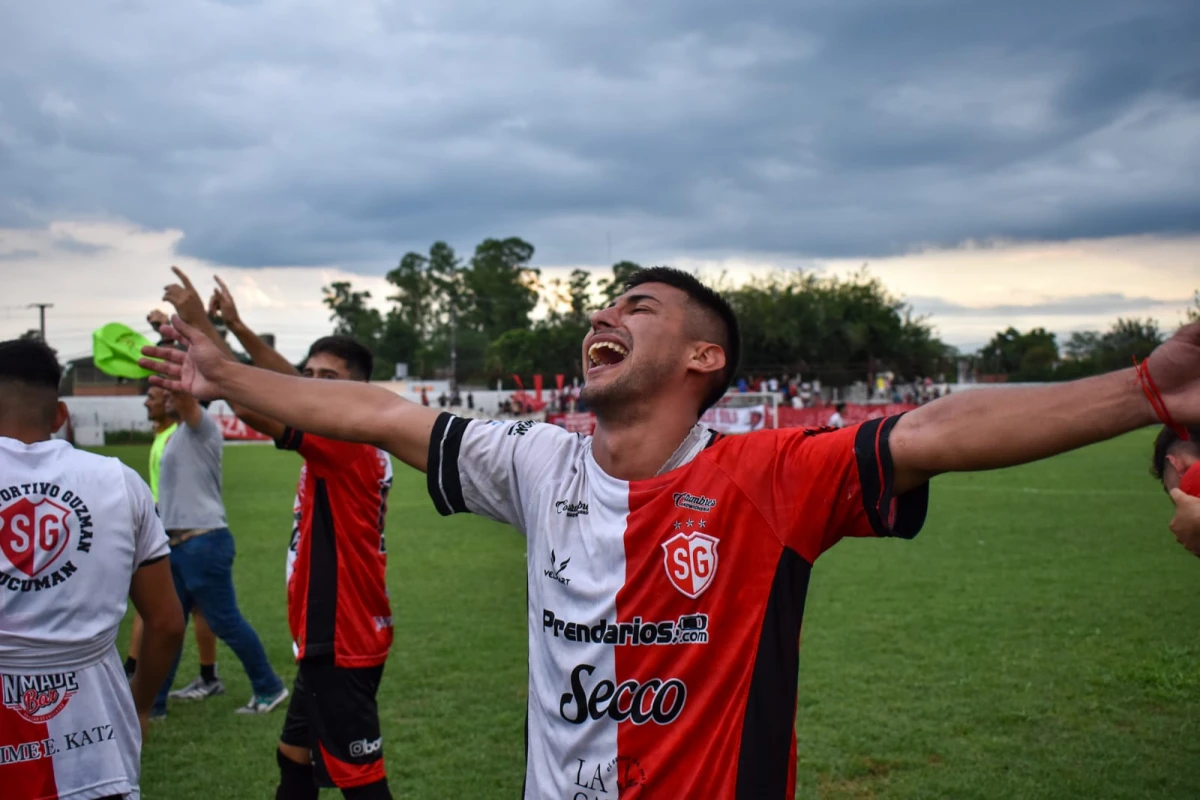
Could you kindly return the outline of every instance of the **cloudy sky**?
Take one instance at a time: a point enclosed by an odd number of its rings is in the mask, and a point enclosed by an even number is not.
[[[386,295],[379,277],[405,252],[444,238],[464,252],[485,236],[520,235],[537,245],[536,264],[549,272],[624,258],[742,276],[773,266],[847,272],[866,260],[893,290],[933,317],[946,340],[970,348],[1008,323],[1066,330],[1104,326],[1118,315],[1152,315],[1173,328],[1200,279],[1200,6],[1195,0],[1015,0],[1006,4],[943,0],[664,0],[629,2],[234,0],[94,0],[88,3],[42,0],[0,8],[0,338],[37,323],[28,303],[49,302],[48,339],[67,355],[86,352],[91,329],[114,318],[135,324],[157,300],[170,263],[231,279],[251,324],[276,331],[289,356],[329,328],[319,302],[321,284],[344,276]]]

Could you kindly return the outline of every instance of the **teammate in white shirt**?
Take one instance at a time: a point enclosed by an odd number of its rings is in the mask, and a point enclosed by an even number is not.
[[[87,453],[50,437],[65,421],[68,409],[56,397],[61,371],[53,352],[39,341],[0,342],[0,737],[0,794],[7,800],[84,800],[139,797],[140,752],[147,715],[183,638],[183,619],[167,559],[168,543],[147,484],[119,460]],[[127,682],[114,641],[130,597],[145,623],[141,655],[131,683]]]
[[[163,385],[208,399],[221,396],[310,433],[375,444],[428,475],[429,492],[441,513],[469,511],[511,523],[527,536],[529,676],[525,798],[680,797],[777,799],[794,797],[796,759],[797,647],[809,575],[817,557],[844,537],[915,536],[924,521],[930,479],[943,472],[992,469],[1032,461],[1152,424],[1156,416],[1132,370],[1052,386],[957,394],[906,414],[837,430],[769,430],[727,438],[703,429],[697,419],[723,395],[736,369],[739,341],[736,317],[724,300],[686,273],[656,267],[633,275],[613,305],[595,313],[581,353],[588,367],[583,398],[598,417],[594,436],[582,437],[548,425],[463,420],[404,400],[377,386],[289,377],[234,363],[195,329],[173,319],[190,352],[149,348],[146,354],[170,360],[157,366]],[[1146,364],[1170,413],[1182,424],[1200,423],[1200,323],[1185,327],[1151,356]]]

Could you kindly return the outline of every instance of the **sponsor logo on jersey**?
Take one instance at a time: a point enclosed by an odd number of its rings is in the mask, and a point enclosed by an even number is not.
[[[506,435],[513,436],[523,436],[538,423],[532,420],[523,420],[512,425],[508,430]]]
[[[685,684],[677,678],[663,679],[655,678],[645,681],[628,680],[618,683],[603,678],[588,690],[583,676],[591,676],[596,668],[589,664],[580,664],[572,671],[570,679],[571,689],[560,697],[560,715],[566,721],[575,724],[598,720],[606,716],[618,722],[630,721],[637,725],[653,722],[659,725],[668,725],[678,718],[686,703],[687,689]]]
[[[94,523],[88,506],[78,495],[55,484],[43,482],[32,482],[0,488],[0,552],[11,566],[14,574],[0,570],[0,588],[23,592],[44,590],[61,584],[79,569],[68,553],[90,553],[94,531]],[[72,517],[77,533],[72,531]]]
[[[550,561],[552,567],[543,571],[545,576],[557,581],[563,585],[568,585],[571,579],[562,577],[561,574],[571,562],[570,556],[561,562],[557,562],[556,553],[552,549]]]
[[[576,776],[567,776],[573,779],[574,785],[588,792],[576,792],[570,800],[598,800],[602,796],[609,796],[610,788],[614,786],[620,796],[638,786],[646,786],[648,782],[647,774],[638,759],[631,756],[621,755],[606,762],[600,761],[591,761],[577,757],[575,766]]]
[[[708,640],[708,615],[701,613],[684,615],[675,620],[657,622],[644,620],[639,616],[635,616],[632,621],[608,623],[605,618],[593,623],[569,621],[559,618],[553,611],[543,609],[543,628],[545,633],[572,642],[639,646],[690,644],[706,644]]]
[[[589,511],[589,505],[585,502],[579,501],[572,503],[562,500],[555,502],[556,512],[561,515],[565,513],[568,518],[574,518],[583,515],[588,515]]]
[[[382,736],[373,740],[362,739],[351,742],[349,746],[349,752],[351,757],[361,757],[371,755],[379,752],[382,748]]]
[[[720,540],[700,532],[687,534],[680,532],[663,544],[664,556],[664,565],[669,579],[676,589],[688,597],[694,599],[699,597],[711,584],[718,565],[717,546]]]
[[[1,675],[3,706],[13,710],[23,719],[32,723],[42,723],[54,718],[65,708],[71,696],[79,690],[75,672],[32,675]]]
[[[699,496],[684,492],[673,494],[674,503],[676,507],[704,513],[711,511],[715,506],[717,501],[702,495]]]

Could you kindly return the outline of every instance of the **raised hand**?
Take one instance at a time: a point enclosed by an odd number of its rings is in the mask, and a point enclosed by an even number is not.
[[[176,266],[172,266],[172,270],[180,280],[181,284],[171,284],[165,287],[163,300],[172,303],[180,317],[186,322],[193,325],[201,324],[202,320],[206,317],[206,310],[199,294],[186,274]]]
[[[227,328],[232,328],[240,324],[240,315],[232,295],[227,286],[219,276],[213,276],[219,288],[215,289],[209,304],[209,316],[219,316]]]
[[[1146,366],[1165,403],[1167,411],[1178,425],[1191,426],[1200,424],[1200,322],[1195,322],[1181,328],[1166,342],[1159,346],[1146,360]]]
[[[144,358],[139,359],[139,366],[157,373],[150,378],[151,383],[173,392],[184,392],[202,400],[218,399],[221,395],[219,380],[222,367],[231,363],[220,349],[202,332],[176,315],[172,318],[171,323],[160,328],[159,333],[166,338],[176,340],[186,345],[186,351],[170,347],[146,346],[142,351]]]

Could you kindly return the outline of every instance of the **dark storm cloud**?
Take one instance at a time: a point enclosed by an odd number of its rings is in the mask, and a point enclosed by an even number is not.
[[[1200,225],[1200,58],[1200,5],[1190,0],[1018,0],[1005,4],[915,0],[816,0],[804,3],[661,0],[654,3],[433,2],[292,2],[65,3],[7,3],[0,18],[0,225],[31,225],[69,216],[126,218],[145,226],[180,228],[188,254],[237,265],[341,263],[377,272],[406,250],[441,238],[465,249],[484,236],[519,234],[535,242],[541,263],[601,263],[611,234],[614,256],[645,260],[768,253],[792,258],[892,254],[923,246],[999,237],[1051,239],[1196,230]]]

